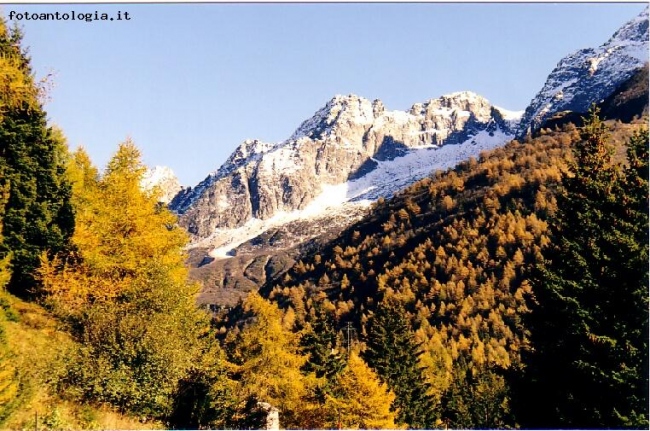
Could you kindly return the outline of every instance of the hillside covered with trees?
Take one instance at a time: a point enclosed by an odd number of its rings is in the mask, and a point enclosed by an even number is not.
[[[428,427],[441,421],[455,428],[500,428],[512,426],[583,427],[637,426],[646,409],[632,403],[647,398],[647,339],[647,179],[642,169],[647,169],[647,133],[642,124],[602,123],[594,112],[582,130],[568,124],[563,130],[543,130],[540,136],[522,143],[515,142],[409,187],[393,199],[379,202],[370,215],[320,252],[299,262],[279,283],[265,286],[267,295],[295,315],[299,324],[309,325],[319,315],[314,309],[326,309],[335,330],[342,330],[352,321],[370,366],[385,372],[379,376],[391,382],[398,397],[394,407],[406,402],[409,411],[418,411],[415,404],[408,404],[408,390],[400,400],[398,381],[415,372],[426,385],[431,398]],[[582,365],[581,355],[569,359],[568,352],[554,350],[565,344],[589,356],[589,366],[606,376],[618,370],[633,379],[618,382],[632,392],[625,402],[621,400],[622,389],[612,392],[606,379],[580,394],[598,394],[600,407],[574,423],[553,411],[565,407],[557,392],[544,399],[558,404],[545,411],[537,408],[535,383],[560,381],[567,384]],[[562,264],[572,269],[572,279],[564,273],[555,277],[579,290],[568,297],[550,282],[549,274],[559,272]],[[588,271],[614,272],[614,261],[623,266],[608,279],[596,273],[588,294],[581,291]],[[535,377],[533,365],[550,366],[549,358],[565,358],[553,373]],[[399,304],[391,314],[405,316],[407,326],[378,317],[379,310]],[[403,361],[406,343],[390,337],[410,339],[419,361]],[[392,355],[404,374],[399,379],[391,376],[395,369],[381,364]],[[570,237],[587,250],[560,252]],[[628,357],[590,345],[607,342],[613,350],[631,349]],[[601,312],[623,325],[618,334],[604,322]],[[576,381],[562,395],[570,399],[585,382]],[[565,332],[569,323],[576,326],[573,339]],[[585,184],[595,188],[592,195],[582,195]],[[627,411],[615,407],[614,398],[626,404]],[[601,177],[597,185],[589,182],[596,171]],[[585,205],[571,210],[568,201]],[[570,305],[562,319],[559,311]],[[404,364],[411,364],[414,369],[406,372]],[[557,296],[568,303],[561,308]],[[611,303],[610,295],[623,303]]]
[[[233,308],[215,316],[196,306],[197,284],[189,280],[184,249],[188,240],[173,214],[158,201],[159,190],[145,191],[141,185],[145,169],[135,142],[122,142],[105,168],[97,168],[84,150],[69,151],[63,132],[48,125],[41,101],[48,84],[35,79],[18,29],[0,23],[0,285],[0,427],[9,429],[206,428],[252,429],[265,427],[267,414],[277,408],[282,429],[476,428],[648,428],[648,116],[622,123],[610,109],[605,122],[594,106],[580,126],[569,123],[549,128],[413,184],[390,199],[379,199],[367,216],[320,249],[306,253],[292,268],[266,283]]]

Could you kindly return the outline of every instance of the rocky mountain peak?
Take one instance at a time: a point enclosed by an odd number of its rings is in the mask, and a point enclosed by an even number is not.
[[[549,76],[544,86],[531,102],[525,112],[517,131],[517,136],[521,137],[538,129],[544,121],[557,112],[566,111],[586,113],[592,103],[599,103],[611,94],[624,82],[648,62],[648,7],[642,13],[622,26],[606,43],[597,48],[585,48],[563,58]]]
[[[173,197],[183,189],[178,179],[170,167],[162,166],[156,166],[153,168],[148,168],[141,181],[141,185],[143,189],[149,191],[158,188],[160,193],[159,200],[163,203],[170,203]]]
[[[478,118],[485,119],[490,118],[492,106],[487,99],[475,93],[467,91],[457,92],[444,95],[437,99],[432,99],[422,103],[417,103],[413,105],[409,112],[413,115],[424,116],[430,118],[438,116],[469,116],[470,114]]]
[[[408,112],[387,110],[381,100],[371,100],[352,94],[335,96],[299,126],[288,140],[274,144],[253,140],[244,141],[220,168],[192,189],[186,189],[172,201],[169,207],[181,215],[180,222],[199,241],[225,237],[223,232],[243,228],[255,220],[261,221],[313,207],[316,200],[325,205],[340,205],[344,202],[374,200],[381,196],[389,196],[400,188],[429,174],[433,168],[456,159],[461,152],[464,158],[490,146],[504,144],[512,135],[512,121],[506,121],[500,111],[482,97],[470,92],[458,92],[417,104]],[[456,143],[459,149],[416,156],[415,152],[435,149]],[[326,190],[343,190],[342,194],[322,197]],[[374,171],[372,185],[366,184]],[[435,161],[429,166],[427,160]]]
[[[454,108],[469,111],[484,108],[488,108],[491,106],[487,99],[471,91],[463,91],[461,92],[456,92],[442,96],[438,99],[433,101],[438,103],[442,107],[453,109]]]
[[[257,160],[264,154],[270,151],[277,146],[277,144],[264,142],[256,139],[247,139],[237,147],[220,168],[213,175],[214,177],[219,178],[229,174],[234,170],[243,166],[253,160]]]
[[[384,114],[386,110],[384,105],[382,101],[378,99],[375,99],[372,104],[374,117],[377,117]]]
[[[649,7],[646,7],[644,11],[617,30],[607,43],[607,45],[618,44],[623,44],[627,42],[647,43],[649,38]]]
[[[289,139],[289,141],[297,140],[303,137],[317,139],[332,134],[337,124],[371,124],[376,116],[374,108],[375,104],[367,99],[351,94],[346,96],[342,95],[336,95],[309,119],[302,123]]]

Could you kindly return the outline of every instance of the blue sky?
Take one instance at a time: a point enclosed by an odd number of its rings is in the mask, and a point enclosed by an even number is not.
[[[469,90],[483,95],[494,104],[512,110],[523,110],[543,85],[546,77],[562,57],[580,48],[599,46],[622,25],[643,10],[645,4],[496,4],[329,4],[172,4],[2,5],[5,17],[11,12],[129,12],[131,20],[104,22],[66,21],[21,21],[37,77],[55,72],[51,100],[45,105],[51,122],[62,127],[72,149],[83,144],[97,165],[103,167],[120,142],[130,136],[141,149],[146,164],[171,166],[184,185],[194,185],[218,167],[244,139],[255,138],[272,142],[283,140],[334,95],[354,93],[370,99],[381,98],[388,109],[407,109],[413,104],[456,91]]]

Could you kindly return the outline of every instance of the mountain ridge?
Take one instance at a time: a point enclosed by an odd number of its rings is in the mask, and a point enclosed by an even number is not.
[[[603,44],[597,48],[585,48],[563,57],[549,75],[544,85],[526,109],[516,133],[519,139],[539,129],[544,122],[554,114],[563,111],[586,113],[592,103],[599,103],[615,91],[618,86],[628,79],[648,62],[648,6],[640,14],[623,25]]]
[[[381,187],[370,193],[358,189],[361,180],[384,164],[397,161],[403,163],[416,151],[440,149],[446,145],[472,143],[482,148],[475,140],[489,141],[488,146],[505,143],[513,135],[518,113],[492,106],[486,99],[474,93],[465,91],[453,93],[413,105],[408,111],[388,111],[380,100],[371,101],[356,95],[336,95],[311,117],[303,122],[287,140],[277,143],[268,143],[258,140],[246,140],[237,148],[220,168],[210,174],[194,188],[183,189],[171,202],[170,208],[180,215],[181,222],[197,240],[204,239],[217,229],[229,229],[241,227],[252,219],[267,220],[279,213],[306,209],[329,186],[349,185],[357,188],[342,198],[338,196],[338,201],[375,199],[380,196],[387,197],[409,182],[402,181],[394,187]],[[411,168],[411,182],[429,174],[435,165],[428,169],[417,161],[418,157],[411,157],[415,167]]]

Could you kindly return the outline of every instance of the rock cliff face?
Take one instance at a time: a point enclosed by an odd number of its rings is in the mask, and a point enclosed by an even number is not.
[[[432,149],[453,145],[459,149],[474,137],[481,134],[498,139],[502,144],[512,137],[519,118],[517,114],[493,106],[485,99],[471,92],[459,92],[414,105],[408,112],[387,110],[379,99],[372,102],[356,95],[336,96],[297,129],[285,142],[273,144],[250,139],[241,144],[223,165],[194,188],[185,189],[172,200],[170,208],[180,214],[180,222],[197,240],[208,237],[218,229],[239,228],[252,219],[267,220],[277,215],[307,208],[328,186],[341,185],[360,180],[387,162],[400,160],[415,150],[426,148]],[[390,194],[397,189],[384,187],[382,194]],[[356,197],[349,194],[343,200],[363,197],[357,193]],[[376,178],[377,181],[389,181],[394,178]],[[429,168],[421,177],[429,173]]]
[[[142,187],[146,190],[151,190],[157,187],[160,194],[159,197],[160,202],[167,204],[183,189],[178,179],[170,168],[163,166],[158,166],[147,170],[142,180]]]
[[[597,48],[582,49],[562,59],[548,77],[546,83],[527,108],[517,131],[517,136],[521,137],[540,128],[543,122],[554,114],[563,111],[582,113],[587,112],[592,103],[600,103],[648,62],[649,37],[648,28],[648,7],[641,14],[624,25],[604,44]]]

